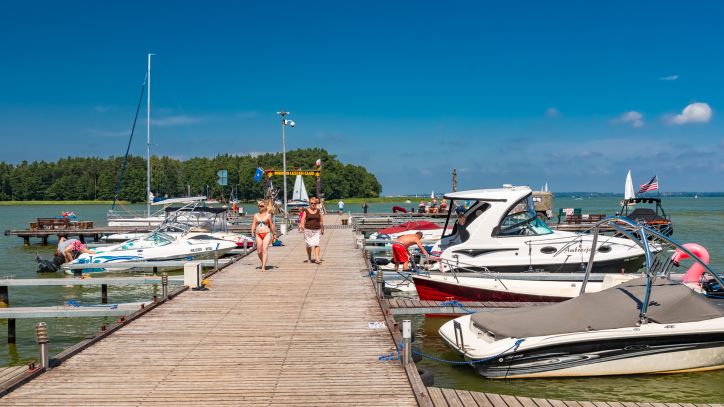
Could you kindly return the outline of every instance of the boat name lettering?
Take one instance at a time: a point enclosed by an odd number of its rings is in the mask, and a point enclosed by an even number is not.
[[[568,247],[564,249],[564,252],[575,253],[581,253],[590,252],[591,249],[589,247],[585,247],[580,246],[576,247]]]

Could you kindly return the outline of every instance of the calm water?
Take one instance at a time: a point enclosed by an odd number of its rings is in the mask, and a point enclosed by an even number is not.
[[[553,380],[492,381],[478,377],[469,366],[452,366],[426,360],[420,363],[435,373],[436,385],[447,387],[529,396],[570,399],[624,400],[629,401],[720,402],[724,401],[724,371],[677,375]],[[665,208],[674,221],[675,237],[679,242],[698,242],[709,250],[715,269],[722,269],[720,265],[724,259],[724,244],[720,232],[724,226],[724,198],[670,198],[665,201]],[[0,254],[4,260],[0,273],[0,278],[71,278],[61,273],[37,274],[34,258],[37,253],[46,258],[52,256],[56,242],[52,240],[48,246],[39,246],[39,240],[32,240],[32,247],[23,247],[21,238],[1,236],[0,241]],[[12,306],[44,306],[59,305],[72,299],[88,304],[100,303],[100,287],[51,286],[34,288],[10,287],[10,302]],[[54,205],[0,207],[0,230],[26,228],[29,221],[39,217],[57,216],[63,210],[74,210],[81,219],[105,224],[106,205],[80,205],[73,207]],[[51,341],[51,354],[56,354],[100,329],[101,325],[112,322],[113,318],[59,318],[47,320]],[[6,344],[7,320],[0,320],[0,366],[23,364],[37,358],[37,346],[34,339],[34,324],[39,321],[19,319],[17,323],[17,345]],[[448,359],[456,359],[456,355],[444,346],[437,335],[437,329],[447,319],[416,316],[413,320],[419,338],[416,342],[425,353]],[[618,209],[617,198],[587,198],[581,201],[565,198],[556,199],[555,207],[581,207],[585,213],[615,213]],[[148,300],[161,289],[154,286],[109,287],[109,303]],[[414,199],[412,204],[398,203],[370,204],[369,212],[390,212],[393,205],[408,207],[416,206]],[[361,205],[347,204],[344,211],[361,212]],[[247,212],[254,209],[254,205],[244,205]],[[335,205],[328,205],[329,210],[337,210]]]

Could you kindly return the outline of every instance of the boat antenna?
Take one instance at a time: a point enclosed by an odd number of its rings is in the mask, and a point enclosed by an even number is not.
[[[150,217],[151,197],[151,191],[150,187],[151,181],[151,166],[150,145],[151,147],[150,139],[151,117],[151,57],[156,54],[148,53],[147,74],[147,184],[146,188],[147,208],[147,216]]]
[[[111,209],[114,209],[117,200],[119,195],[125,169],[127,164],[127,160],[137,121],[140,110],[140,107],[142,102],[148,76],[146,75],[143,82],[141,89],[141,94],[140,94],[130,136],[128,141],[127,148],[123,161],[118,181],[115,188],[114,197]]]

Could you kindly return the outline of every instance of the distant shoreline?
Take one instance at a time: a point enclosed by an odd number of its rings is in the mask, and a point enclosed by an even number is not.
[[[9,206],[32,205],[112,205],[114,201],[106,200],[83,200],[61,201],[56,201],[52,200],[44,201],[33,200],[31,201],[0,201],[0,206]],[[126,201],[116,201],[116,204],[122,204],[126,205],[131,203]]]

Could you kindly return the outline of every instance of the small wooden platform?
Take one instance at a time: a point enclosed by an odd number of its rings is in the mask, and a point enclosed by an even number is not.
[[[26,319],[49,318],[86,317],[121,316],[130,314],[150,304],[151,303],[142,303],[127,303],[113,304],[98,306],[81,306],[77,307],[68,305],[56,306],[32,307],[18,307],[0,308],[0,319]]]
[[[502,395],[488,393],[433,387],[428,387],[428,392],[435,407],[458,407],[462,406],[469,407],[583,407],[698,407],[724,407],[722,404],[704,404],[700,405],[671,403],[649,403],[615,402],[565,401],[558,400]]]
[[[461,305],[451,305],[443,301],[426,301],[415,299],[395,298],[385,300],[393,315],[433,314],[456,315],[460,315],[478,311],[507,308],[515,308],[542,305],[546,303],[524,302],[465,302]]]
[[[409,406],[417,404],[404,369],[399,362],[380,362],[377,357],[395,350],[389,329],[371,329],[368,323],[385,320],[368,277],[363,277],[364,259],[355,249],[351,229],[328,229],[322,240],[323,264],[303,263],[306,254],[301,235],[294,230],[282,239],[286,246],[271,248],[269,264],[276,267],[266,272],[256,269],[259,261],[254,253],[213,276],[209,291],[187,291],[131,323],[57,367],[15,390],[0,401],[5,406],[72,405],[296,405],[330,405]]]

